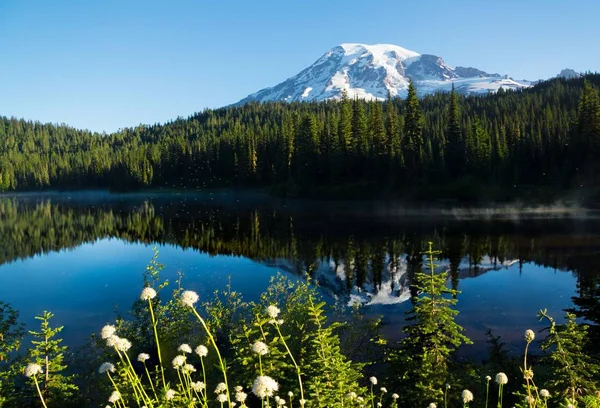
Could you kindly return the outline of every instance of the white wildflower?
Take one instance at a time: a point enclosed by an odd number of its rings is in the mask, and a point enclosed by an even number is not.
[[[268,354],[269,350],[268,346],[263,342],[261,341],[256,341],[252,346],[252,350],[253,352],[262,356]]]
[[[377,402],[377,407],[380,408],[383,406],[381,402]]]
[[[543,398],[549,398],[550,396],[550,394],[548,390],[546,389],[542,389],[540,392],[540,396]]]
[[[31,377],[43,373],[42,367],[40,365],[33,363],[28,364],[28,365],[25,370],[25,374],[27,377]]]
[[[112,336],[116,333],[116,328],[112,325],[106,325],[102,328],[101,333],[101,335],[102,339],[107,339]]]
[[[165,399],[167,400],[171,400],[175,397],[176,391],[175,391],[172,389],[167,390],[167,391],[165,395]]]
[[[381,386],[380,390],[382,393],[386,393],[388,392],[387,389],[388,388],[382,387]]]
[[[566,408],[577,408],[575,406],[570,403],[569,403]]]
[[[138,361],[143,363],[144,362],[146,361],[150,358],[149,354],[145,353],[140,353],[137,358]]]
[[[246,398],[247,398],[247,394],[242,391],[237,391],[235,395],[235,400],[242,403],[245,402]]]
[[[200,392],[206,388],[206,386],[203,382],[199,381],[195,382],[192,382],[191,385],[192,389],[196,392]]]
[[[393,399],[395,400],[399,398],[399,395],[397,393],[393,393],[392,396]]]
[[[243,387],[238,385],[239,386],[235,386],[234,389],[234,391],[237,392],[243,391]]]
[[[508,383],[508,378],[506,374],[502,372],[501,372],[497,374],[496,373],[495,382],[500,385],[504,385]]]
[[[489,381],[487,382],[491,381],[491,377],[489,375],[485,377],[486,381]]]
[[[182,367],[185,363],[186,361],[186,357],[183,355],[177,355],[172,361],[173,368],[177,369],[178,368]]]
[[[437,405],[436,404],[432,402],[432,404],[431,402],[428,406],[428,408],[437,408]]]
[[[471,391],[467,390],[463,390],[461,396],[464,403],[466,404],[472,401],[473,401],[474,397]]]
[[[115,403],[121,398],[121,394],[117,391],[113,391],[111,395],[108,400],[109,402],[114,404]]]
[[[118,351],[125,352],[126,352],[130,349],[132,345],[130,341],[124,338],[119,338],[119,339],[116,344],[115,347]]]
[[[347,398],[352,400],[357,398],[357,394],[356,393],[352,391],[353,392],[349,392],[346,396]]]
[[[194,305],[199,299],[199,297],[197,293],[193,291],[184,291],[181,296],[181,302],[184,306],[191,307],[189,308],[194,307]]]
[[[195,367],[191,364],[185,364],[182,369],[183,372],[187,374],[189,374],[193,373],[197,371]]]
[[[206,357],[208,353],[208,351],[207,347],[203,345],[200,345],[195,348],[195,353],[199,355],[201,357]]]
[[[289,391],[288,393],[288,397],[292,398],[294,395],[292,391]]]
[[[116,346],[120,340],[120,336],[119,338],[118,336],[113,334],[106,339],[106,343],[108,347],[116,347]]]
[[[372,385],[377,385],[377,381],[378,382],[376,377],[375,376],[371,376],[373,377],[369,377],[371,378],[369,379]]]
[[[103,374],[109,372],[115,372],[115,367],[112,363],[106,362],[105,362],[101,364],[98,370],[100,374]]]
[[[361,396],[359,396],[356,398],[357,402],[361,403],[364,402],[364,398]]]
[[[221,393],[225,392],[227,389],[227,387],[225,383],[222,382],[218,384],[214,392],[218,394]]]
[[[192,353],[192,351],[191,347],[187,344],[182,344],[178,347],[178,351],[184,353]]]
[[[219,394],[217,397],[217,401],[221,403],[227,402],[227,395],[225,394]]]
[[[527,329],[525,332],[525,339],[527,343],[531,343],[534,339],[535,338],[535,334],[532,329]]]
[[[536,405],[535,403],[536,401],[534,397],[528,395],[526,398],[526,400],[530,406],[534,406]]]
[[[141,300],[145,300],[143,301],[154,299],[157,295],[157,291],[150,287],[145,287],[142,291],[140,296]]]
[[[252,386],[252,392],[260,398],[270,397],[274,395],[272,394],[279,389],[278,383],[272,378],[268,376],[258,376],[255,380]]]
[[[278,400],[277,403],[278,406],[284,406],[286,404],[286,400],[282,398]]]
[[[269,317],[273,319],[277,318],[280,312],[280,309],[277,307],[273,305],[271,305],[267,307],[266,312]]]

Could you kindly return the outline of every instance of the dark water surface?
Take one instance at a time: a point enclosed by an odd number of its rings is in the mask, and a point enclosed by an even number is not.
[[[298,279],[307,272],[318,281],[327,300],[348,304],[360,302],[368,315],[383,315],[385,337],[397,338],[410,305],[410,281],[414,271],[421,267],[422,253],[430,240],[442,252],[440,264],[450,272],[448,285],[462,291],[458,298],[459,320],[475,343],[466,353],[480,354],[486,347],[486,329],[503,338],[514,352],[520,349],[525,328],[542,329],[535,314],[544,307],[561,322],[565,310],[572,309],[592,324],[600,321],[600,270],[600,221],[593,212],[563,212],[555,207],[517,212],[505,208],[492,210],[409,210],[393,204],[316,202],[273,200],[258,195],[208,194],[202,195],[156,194],[54,193],[0,196],[0,298],[20,311],[22,319],[32,329],[35,323],[33,316],[46,309],[55,313],[55,324],[66,325],[63,334],[67,344],[78,345],[115,317],[115,309],[126,312],[141,290],[143,273],[156,245],[165,268],[162,276],[173,282],[182,271],[184,286],[208,297],[215,289],[224,289],[228,282],[248,300],[255,300],[278,271]]]

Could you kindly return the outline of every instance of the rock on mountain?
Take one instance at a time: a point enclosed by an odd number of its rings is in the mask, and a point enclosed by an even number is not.
[[[442,58],[434,55],[417,53],[395,45],[384,44],[370,45],[349,43],[332,48],[314,63],[296,75],[275,86],[261,90],[241,100],[238,104],[254,101],[320,101],[330,99],[340,99],[344,90],[350,98],[386,99],[388,92],[393,96],[405,97],[410,79],[413,80],[420,95],[430,94],[439,91],[449,91],[454,83],[458,92],[466,94],[484,94],[501,89],[518,89],[531,86],[529,81],[518,81],[506,76],[491,74],[475,68],[448,65]]]
[[[581,73],[577,72],[572,69],[567,68],[562,70],[561,71],[557,76],[557,78],[563,78],[568,79],[581,77],[582,75]]]

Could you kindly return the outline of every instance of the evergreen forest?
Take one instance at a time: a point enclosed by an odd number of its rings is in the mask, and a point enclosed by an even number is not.
[[[388,197],[422,200],[449,198],[462,201],[528,199],[554,199],[565,196],[593,204],[600,199],[600,188],[594,176],[599,169],[600,135],[600,74],[588,74],[581,78],[548,80],[523,91],[501,91],[484,96],[463,96],[456,92],[435,94],[419,99],[412,83],[406,99],[392,98],[382,102],[348,99],[315,103],[253,103],[208,110],[164,124],[142,125],[108,134],[76,129],[64,124],[48,124],[0,116],[0,191],[54,189],[65,190],[94,188],[127,191],[138,189],[199,190],[218,188],[237,188],[266,189],[273,194],[289,196],[323,196],[351,198]]]

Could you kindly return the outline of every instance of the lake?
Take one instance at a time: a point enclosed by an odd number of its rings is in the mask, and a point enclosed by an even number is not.
[[[173,282],[183,273],[183,285],[205,298],[230,283],[233,289],[242,292],[246,300],[255,300],[278,272],[300,280],[308,272],[319,284],[326,300],[347,305],[361,303],[367,315],[383,316],[383,334],[390,339],[398,339],[405,313],[411,306],[411,277],[422,265],[422,253],[430,240],[441,251],[440,268],[450,271],[448,285],[461,291],[458,298],[459,321],[475,344],[462,352],[481,356],[486,351],[486,330],[499,334],[513,352],[521,350],[524,329],[543,329],[535,314],[544,307],[561,323],[566,310],[574,310],[590,323],[599,323],[600,288],[600,220],[595,212],[548,207],[518,211],[507,207],[481,210],[434,209],[408,209],[397,204],[304,201],[275,199],[257,194],[214,193],[210,194],[112,194],[101,192],[72,193],[0,195],[0,299],[20,311],[22,320],[32,330],[35,326],[34,316],[47,309],[56,314],[54,323],[65,326],[63,334],[67,344],[78,346],[120,312],[125,313],[140,293],[144,268],[153,255],[153,246],[159,250],[159,261],[165,265],[162,276]]]

